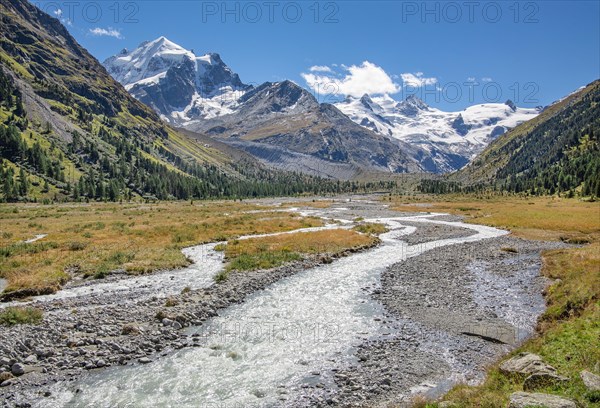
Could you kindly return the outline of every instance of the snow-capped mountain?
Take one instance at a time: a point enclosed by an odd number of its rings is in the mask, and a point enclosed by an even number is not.
[[[250,90],[238,100],[238,106],[232,113],[185,126],[189,130],[207,135],[246,151],[267,164],[279,168],[346,180],[371,171],[400,173],[423,171],[413,158],[412,148],[405,143],[371,131],[355,123],[331,104],[320,104],[313,95],[293,82],[287,81],[273,83],[267,82]]]
[[[379,134],[395,138],[407,143],[416,149],[415,157],[425,169],[432,172],[441,173],[460,169],[478,154],[495,138],[521,123],[533,118],[539,114],[540,108],[529,109],[516,107],[510,100],[505,103],[489,103],[471,106],[459,112],[447,112],[431,107],[414,95],[410,95],[403,101],[399,102],[386,95],[373,98],[366,94],[359,98],[349,97],[335,105],[355,122]]]
[[[164,37],[142,43],[133,51],[123,50],[118,55],[108,58],[103,64],[111,76],[121,83],[136,98],[155,109],[166,121],[178,125],[231,113],[239,98],[251,87],[242,83],[239,77],[223,62],[218,54],[212,53],[198,56]]]
[[[104,64],[110,74],[126,88],[132,95],[158,112],[164,120],[193,132],[207,135],[249,153],[268,165],[278,168],[340,179],[347,179],[372,172],[412,172],[424,170],[413,158],[413,149],[405,143],[373,132],[358,125],[332,105],[321,104],[306,90],[290,81],[263,84],[256,87],[244,85],[236,74],[224,64],[218,54],[197,55],[161,36],[156,40],[143,43],[133,51],[123,50],[120,54],[107,59]]]
[[[282,151],[294,152],[293,161],[300,154],[307,154],[318,159],[352,166],[354,172],[357,168],[391,172],[424,171],[442,173],[460,169],[487,146],[492,140],[518,124],[536,116],[540,110],[517,108],[510,100],[503,104],[483,104],[470,107],[461,112],[445,112],[431,107],[414,95],[400,102],[388,96],[349,98],[332,106],[318,103],[310,93],[289,81],[264,84],[256,87],[245,85],[215,52],[200,56],[162,37],[153,41],[141,43],[133,52],[125,50],[103,62],[108,72],[135,97],[158,112],[163,119],[177,126],[216,137],[237,145],[275,166],[281,166]],[[329,169],[322,174],[337,177],[341,173],[320,162],[319,167]],[[267,160],[264,148],[278,148],[276,155],[271,149]]]

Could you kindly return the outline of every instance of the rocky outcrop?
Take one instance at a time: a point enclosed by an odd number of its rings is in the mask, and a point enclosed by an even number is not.
[[[569,381],[569,377],[564,377],[556,374],[543,372],[541,373],[536,373],[532,374],[526,378],[523,384],[523,389],[526,391],[534,391],[545,387],[562,383]]]
[[[545,363],[540,356],[530,353],[521,353],[516,356],[503,362],[500,366],[500,371],[506,374],[528,375],[537,374],[556,374],[556,369]]]
[[[600,391],[600,376],[597,375],[590,372],[586,370],[583,370],[580,374],[580,376],[584,384],[588,391]]]

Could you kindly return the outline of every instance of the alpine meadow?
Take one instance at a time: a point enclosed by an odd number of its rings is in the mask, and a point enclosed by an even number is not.
[[[377,1],[250,2],[236,1],[66,1],[2,0],[0,8],[0,407],[198,407],[559,408],[600,407],[600,3],[592,1],[443,2]]]

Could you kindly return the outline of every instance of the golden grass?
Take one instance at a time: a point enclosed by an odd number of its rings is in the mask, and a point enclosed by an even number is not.
[[[243,254],[253,255],[258,253],[282,251],[287,252],[295,252],[305,254],[336,254],[347,249],[354,249],[372,245],[378,242],[377,238],[352,231],[343,229],[332,229],[317,231],[292,233],[266,237],[260,237],[242,240],[230,240],[225,249],[225,255],[227,259],[231,259]]]
[[[320,209],[330,208],[335,201],[331,199],[329,200],[322,200],[314,199],[311,201],[302,201],[287,203],[282,204],[281,207],[286,208],[302,207],[306,207]]]
[[[241,271],[261,269],[268,269],[280,266],[289,262],[301,260],[305,254],[317,254],[326,255],[326,259],[331,260],[330,256],[335,256],[347,250],[356,250],[372,246],[380,242],[376,237],[342,229],[307,232],[299,232],[274,236],[252,238],[247,240],[230,240],[224,248],[218,248],[225,251],[225,256],[229,263],[225,269],[214,278],[218,283],[227,279],[230,271]]]
[[[389,231],[385,224],[364,222],[355,226],[353,229],[354,230],[361,233],[371,235],[379,235]]]
[[[411,200],[403,198],[393,198],[392,209],[399,211],[420,211],[443,212],[465,216],[467,222],[487,225],[511,230],[513,235],[527,239],[546,240],[557,240],[561,238],[581,238],[593,241],[600,239],[600,202],[584,202],[579,200],[554,197],[528,197],[530,198],[495,196],[484,199],[477,199],[472,196],[424,196]]]
[[[270,233],[323,225],[320,219],[275,211],[253,204],[224,202],[199,202],[192,205],[188,202],[148,204],[78,204],[43,206],[39,205],[0,205],[0,277],[8,280],[7,291],[30,289],[38,291],[56,290],[74,274],[102,276],[112,269],[122,268],[131,273],[143,273],[186,266],[189,262],[180,251],[183,247],[209,242],[225,240],[247,234]],[[31,244],[21,243],[38,234],[49,234],[44,239]],[[258,216],[246,211],[265,210]]]

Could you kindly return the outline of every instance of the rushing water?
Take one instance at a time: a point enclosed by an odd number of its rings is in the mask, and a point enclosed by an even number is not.
[[[80,297],[88,297],[92,299],[96,297],[105,298],[110,295],[114,295],[120,302],[137,301],[152,297],[166,297],[170,295],[181,293],[184,288],[188,287],[193,290],[208,287],[214,283],[213,276],[223,268],[223,253],[213,250],[218,243],[211,243],[185,248],[181,251],[192,262],[190,266],[173,271],[166,271],[144,276],[134,276],[77,286],[67,287],[54,294],[35,297],[34,302],[45,302],[56,300]],[[333,224],[320,227],[304,228],[290,231],[250,236],[238,237],[242,240],[254,237],[270,236],[300,232],[308,232],[336,228],[345,228]],[[25,302],[9,302],[0,304],[0,308],[6,307],[17,304],[21,305]]]
[[[428,220],[426,216],[368,220],[386,223],[391,231],[381,235],[382,245],[374,249],[337,260],[331,264],[309,269],[278,282],[251,296],[242,304],[233,306],[195,330],[205,346],[178,351],[148,364],[112,368],[90,375],[75,386],[81,392],[73,393],[73,386],[59,384],[53,395],[55,406],[140,406],[217,406],[222,407],[255,405],[270,406],[282,403],[281,399],[305,382],[316,381],[321,371],[352,358],[353,348],[367,338],[381,334],[382,324],[375,317],[382,314],[381,306],[371,300],[363,288],[376,286],[384,269],[395,263],[437,247],[501,236],[506,232],[489,227],[452,222]],[[398,239],[416,229],[402,225],[403,220],[414,222],[431,222],[476,230],[477,234],[462,238],[440,240],[412,246]],[[43,406],[50,406],[46,398]]]

